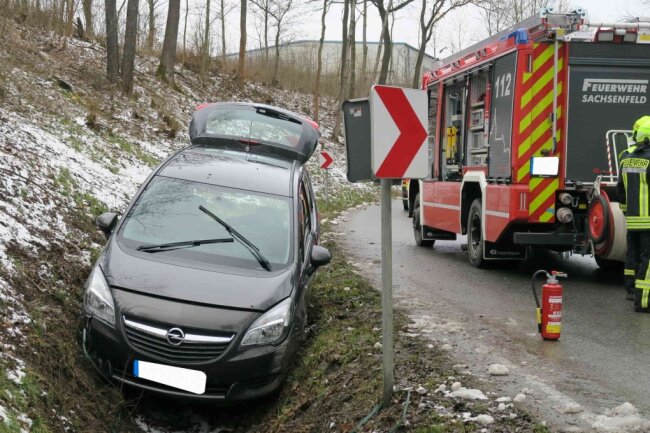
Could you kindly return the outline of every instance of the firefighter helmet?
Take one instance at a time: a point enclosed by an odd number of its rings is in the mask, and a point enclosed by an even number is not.
[[[650,116],[648,119],[641,123],[638,128],[634,133],[635,141],[638,143],[647,145],[650,144]]]
[[[634,124],[632,129],[633,133],[632,137],[635,142],[640,143],[644,142],[644,137],[639,136],[638,132],[643,126],[646,131],[650,126],[650,115],[646,115],[638,119]],[[646,132],[645,137],[650,137]]]

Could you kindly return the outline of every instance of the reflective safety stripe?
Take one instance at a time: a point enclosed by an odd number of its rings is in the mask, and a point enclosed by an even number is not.
[[[641,306],[643,309],[648,308],[648,296],[650,293],[650,289],[644,289],[642,293]]]
[[[636,275],[636,271],[633,269],[624,269],[624,275],[627,276],[634,276]]]
[[[639,280],[637,279],[635,282],[635,287],[638,289],[650,289],[650,283],[649,281]]]

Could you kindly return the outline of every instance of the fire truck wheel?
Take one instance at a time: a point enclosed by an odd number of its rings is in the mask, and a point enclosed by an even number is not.
[[[605,259],[598,255],[595,255],[594,257],[597,264],[601,270],[606,271],[622,271],[624,267],[624,263],[620,261],[614,260]]]
[[[483,249],[484,245],[482,237],[482,208],[480,199],[475,199],[470,207],[467,226],[467,232],[468,256],[470,264],[479,268],[485,264],[483,257]]]
[[[432,247],[436,240],[423,240],[422,235],[422,230],[420,222],[420,207],[419,194],[417,194],[415,198],[414,204],[413,215],[413,225],[414,237],[416,245],[423,247]]]

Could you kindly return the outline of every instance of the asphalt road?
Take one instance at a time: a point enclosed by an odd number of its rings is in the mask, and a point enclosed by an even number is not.
[[[423,332],[441,343],[448,343],[452,354],[471,365],[479,375],[489,362],[502,362],[511,367],[511,375],[500,382],[503,392],[514,392],[523,385],[535,386],[538,400],[547,399],[547,416],[552,413],[553,404],[559,421],[566,416],[559,414],[558,405],[571,400],[579,403],[588,411],[600,413],[626,401],[632,402],[646,417],[650,414],[650,369],[650,315],[634,313],[632,303],[626,300],[621,275],[600,271],[592,258],[576,256],[564,258],[555,253],[540,252],[525,263],[503,262],[484,269],[473,268],[461,248],[464,237],[456,241],[438,241],[433,248],[416,247],[410,220],[402,209],[401,201],[395,200],[393,204],[393,270],[395,303],[405,309]],[[379,206],[370,206],[349,214],[337,229],[346,249],[361,270],[380,287],[380,219]],[[569,278],[561,282],[564,286],[562,336],[559,342],[545,342],[536,334],[535,309],[530,280],[533,271],[538,269],[565,271]]]

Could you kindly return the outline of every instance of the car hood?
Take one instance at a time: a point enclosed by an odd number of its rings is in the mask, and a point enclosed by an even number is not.
[[[185,265],[149,259],[126,253],[112,241],[104,252],[100,265],[110,287],[132,291],[181,301],[228,308],[264,311],[292,294],[293,286],[293,277],[295,266],[291,266],[284,271],[272,273],[264,273],[252,271],[247,275],[195,268]]]

